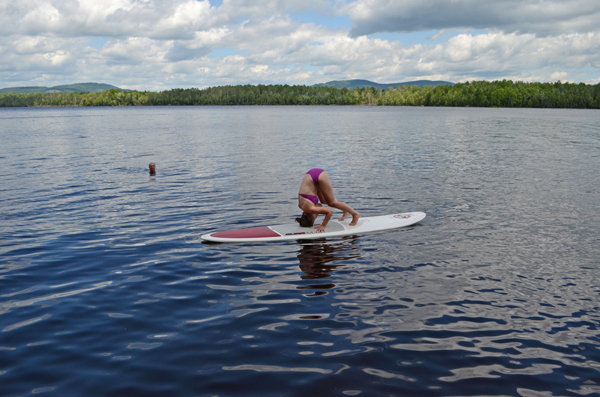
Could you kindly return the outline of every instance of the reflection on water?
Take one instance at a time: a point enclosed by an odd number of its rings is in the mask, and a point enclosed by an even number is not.
[[[567,396],[600,395],[600,193],[596,170],[600,169],[600,115],[597,111],[559,110],[290,107],[79,109],[0,109],[0,166],[4,171],[0,191],[0,395],[150,395],[173,396],[246,395]],[[327,169],[339,197],[367,216],[422,210],[429,215],[420,225],[388,232],[321,240],[256,244],[204,244],[198,236],[213,231],[290,222],[296,216],[298,179],[313,166]],[[150,161],[160,166],[155,175],[147,175]]]
[[[301,247],[298,251],[297,257],[300,263],[300,268],[305,274],[301,279],[318,279],[330,277],[331,273],[337,268],[343,265],[343,261],[359,258],[361,250],[357,236],[347,236],[333,243],[327,243],[326,239],[299,241]],[[307,289],[314,288],[319,289],[332,288],[336,285],[329,285],[325,288],[322,283],[316,286],[309,286],[297,287],[300,289]],[[342,262],[338,264],[335,262]]]

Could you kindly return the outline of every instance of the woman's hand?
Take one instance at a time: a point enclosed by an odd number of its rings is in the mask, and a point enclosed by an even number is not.
[[[316,229],[318,233],[323,233],[325,231],[325,227],[324,225],[320,225],[320,226],[314,228]]]

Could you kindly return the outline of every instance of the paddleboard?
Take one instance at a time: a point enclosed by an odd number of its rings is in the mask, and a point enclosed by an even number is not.
[[[361,217],[356,226],[350,226],[351,216],[343,221],[334,220],[330,220],[326,227],[324,232],[318,233],[314,227],[301,227],[296,223],[248,228],[217,232],[203,235],[200,237],[204,240],[214,242],[231,243],[266,242],[277,241],[296,240],[315,239],[359,234],[394,229],[412,225],[420,221],[425,218],[426,214],[422,212],[410,212],[397,214],[369,217]]]

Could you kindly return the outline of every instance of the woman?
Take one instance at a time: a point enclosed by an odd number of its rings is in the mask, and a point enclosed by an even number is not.
[[[316,228],[318,232],[323,232],[326,226],[333,214],[333,210],[329,208],[324,208],[322,204],[341,210],[343,214],[340,220],[344,220],[348,214],[352,215],[351,227],[357,224],[360,214],[344,202],[339,201],[335,199],[333,189],[329,178],[327,174],[324,170],[315,168],[307,172],[302,180],[299,192],[299,208],[303,210],[302,217],[295,219],[302,227],[312,227],[318,215],[324,214],[325,218],[322,224]]]

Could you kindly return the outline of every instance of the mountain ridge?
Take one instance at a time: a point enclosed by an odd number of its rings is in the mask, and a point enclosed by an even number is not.
[[[87,82],[85,83],[78,83],[63,85],[59,85],[51,87],[37,86],[15,87],[11,87],[0,89],[0,94],[9,94],[7,93],[18,94],[43,93],[57,93],[62,92],[66,93],[79,92],[97,92],[115,89],[122,91],[130,91],[108,84]]]
[[[409,85],[422,87],[425,86],[434,86],[445,85],[454,86],[455,83],[444,81],[420,80],[405,82],[383,84],[385,83],[378,83],[367,80],[357,79],[350,80],[344,80],[330,81],[325,83],[315,84],[312,86],[317,87],[321,87],[326,86],[336,88],[341,88],[354,89],[358,87],[371,87],[380,88],[385,91],[389,88],[395,88],[399,86],[409,86]]]

